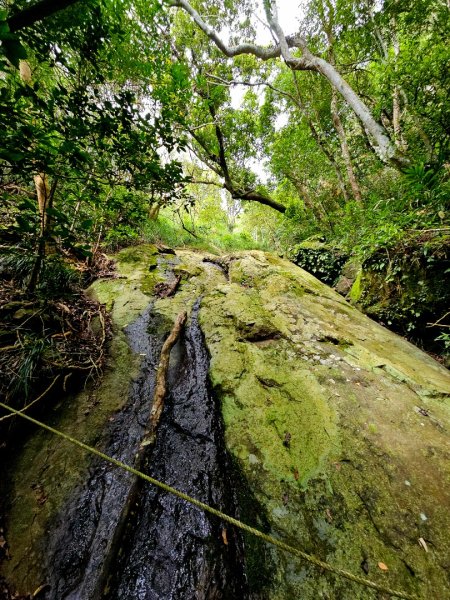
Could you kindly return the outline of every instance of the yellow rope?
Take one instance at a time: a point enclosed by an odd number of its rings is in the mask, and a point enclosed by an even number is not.
[[[356,583],[390,595],[391,596],[408,600],[419,600],[418,597],[402,591],[395,590],[331,565],[308,553],[287,544],[256,529],[194,498],[127,465],[68,435],[0,402],[0,407],[47,430],[56,435],[87,451],[92,454],[96,455],[114,465],[127,471],[167,492],[172,494],[217,517],[267,542],[320,568],[345,578]]]

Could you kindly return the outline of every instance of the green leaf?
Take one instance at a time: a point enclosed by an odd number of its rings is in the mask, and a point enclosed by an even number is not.
[[[28,198],[27,198],[23,200],[22,201],[18,207],[20,211],[29,210],[35,211],[37,207],[37,203]]]
[[[91,228],[93,223],[93,219],[84,219],[82,222],[81,220],[80,227],[83,229],[87,231]]]
[[[8,162],[17,162],[24,158],[25,155],[23,153],[9,150],[0,148],[0,158]]]
[[[48,209],[47,207],[46,213],[54,218],[61,220],[63,222],[67,220],[67,216],[59,210],[53,207],[49,207]]]
[[[9,33],[9,27],[7,22],[3,20],[0,20],[0,39],[2,40],[4,39],[3,35]]]
[[[21,231],[25,232],[29,232],[33,230],[34,230],[34,226],[30,221],[28,218],[19,215],[16,219],[18,227]]]

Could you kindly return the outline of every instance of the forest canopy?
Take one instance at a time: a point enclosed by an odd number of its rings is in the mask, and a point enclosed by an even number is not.
[[[325,244],[333,262],[337,255],[392,269],[397,255],[409,255],[426,267],[438,263],[448,243],[449,151],[449,6],[445,0],[389,1],[303,0],[295,7],[297,19],[286,32],[283,28],[289,8],[285,2],[229,1],[188,2],[184,0],[68,0],[0,1],[0,105],[2,128],[0,167],[2,270],[28,296],[50,290],[48,279],[57,270],[74,269],[85,278],[101,253],[143,240],[202,246],[214,251],[259,247],[297,258],[300,244]],[[416,295],[405,313],[405,328],[413,328],[414,315],[429,302],[429,294]],[[319,272],[313,254],[301,264]]]
[[[448,415],[450,352],[450,0],[0,0],[0,466],[0,600],[83,598],[328,598],[447,597],[449,560]]]

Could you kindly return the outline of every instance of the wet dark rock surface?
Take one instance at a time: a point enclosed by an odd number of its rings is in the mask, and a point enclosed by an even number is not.
[[[131,475],[101,460],[93,459],[89,479],[62,513],[53,531],[48,554],[48,570],[51,589],[46,596],[48,600],[87,600],[99,598],[146,600],[244,598],[248,596],[243,557],[243,545],[239,535],[225,524],[183,501],[144,482],[136,482]],[[224,448],[222,418],[208,384],[208,357],[197,318],[198,302],[184,335],[172,352],[169,374],[169,391],[155,446],[147,460],[147,473],[231,515],[236,515],[236,502],[231,478],[232,469]],[[154,383],[154,377],[167,324],[153,317],[150,308],[126,330],[131,347],[143,357],[140,376],[132,385],[129,404],[113,419],[106,435],[105,452],[128,464],[132,463],[148,419]],[[123,509],[127,505],[132,507],[126,515]]]

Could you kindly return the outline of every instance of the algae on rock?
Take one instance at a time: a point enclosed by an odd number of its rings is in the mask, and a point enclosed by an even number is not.
[[[38,588],[44,577],[44,559],[47,549],[47,534],[59,512],[73,491],[86,477],[90,456],[77,449],[73,450],[67,443],[45,430],[38,430],[28,437],[15,458],[7,465],[6,478],[9,482],[10,494],[7,527],[7,537],[9,545],[9,559],[2,564],[1,573],[20,593],[25,594]],[[120,409],[127,400],[130,379],[138,373],[138,358],[132,354],[123,332],[117,332],[111,344],[108,364],[99,387],[89,386],[78,394],[62,398],[47,417],[45,422],[90,445],[95,445],[112,415]]]
[[[447,573],[450,533],[450,436],[450,373],[415,347],[364,316],[326,285],[290,262],[259,251],[237,253],[223,259],[225,267],[204,260],[203,254],[178,249],[176,258],[157,260],[159,266],[149,274],[148,264],[156,255],[149,246],[119,253],[119,272],[124,279],[95,283],[93,288],[100,301],[108,302],[118,327],[130,322],[150,302],[151,286],[175,267],[185,276],[175,297],[154,300],[154,311],[169,322],[201,296],[200,321],[210,355],[210,381],[221,403],[227,447],[243,479],[242,490],[249,490],[240,515],[276,536],[337,566],[395,588],[432,598],[450,597],[450,584]],[[248,565],[268,566],[271,576],[253,597],[274,600],[336,598],[345,600],[377,598],[376,592],[331,575],[272,548],[263,549],[247,540]],[[388,571],[380,571],[378,563],[388,565]],[[425,539],[428,551],[419,543]]]
[[[246,479],[256,503],[253,510],[267,517],[272,533],[338,566],[412,592],[449,594],[450,587],[444,567],[450,535],[449,491],[445,481],[449,475],[448,444],[450,374],[430,357],[352,308],[344,299],[309,274],[285,260],[260,252],[237,253],[227,258],[228,272],[205,262],[194,252],[178,251],[180,258],[193,274],[173,300],[158,300],[155,307],[173,318],[180,307],[202,294],[200,321],[211,356],[210,377],[214,390],[221,400],[227,446]],[[269,598],[315,598],[320,594],[347,599],[377,597],[374,592],[329,575],[317,573],[317,569],[272,550],[274,570]],[[434,549],[427,554],[417,541],[423,536]],[[389,573],[380,572],[377,562],[388,564]]]

